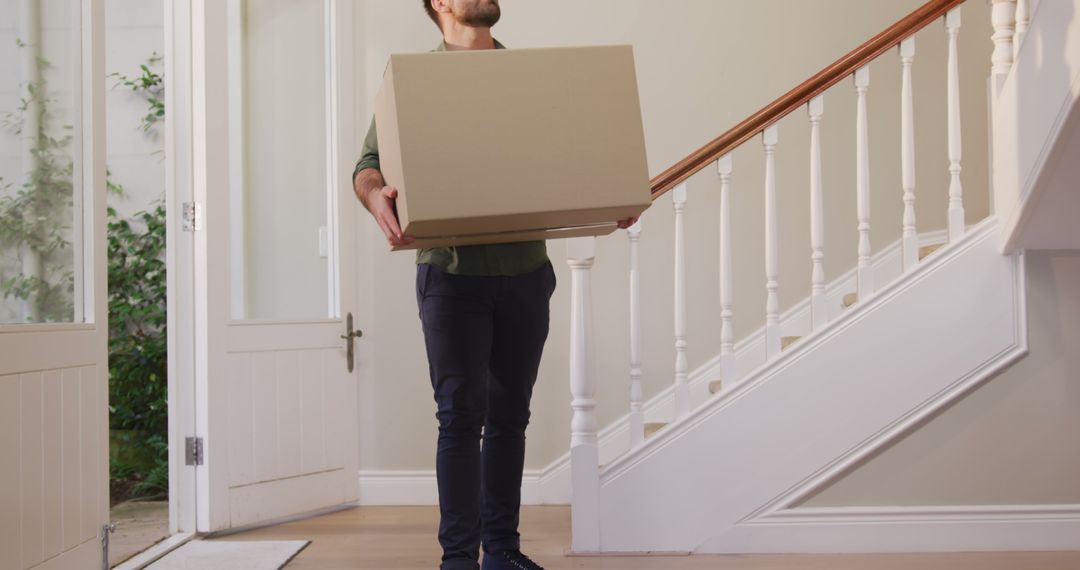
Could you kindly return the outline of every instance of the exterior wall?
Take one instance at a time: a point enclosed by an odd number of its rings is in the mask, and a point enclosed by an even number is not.
[[[622,43],[635,45],[650,171],[654,175],[847,52],[922,3],[916,0],[882,3],[848,0],[782,1],[689,0],[680,2],[550,0],[542,3],[505,1],[496,36],[511,48]],[[358,322],[368,331],[361,354],[360,416],[362,424],[360,457],[363,470],[432,470],[436,423],[413,290],[414,268],[410,254],[389,254],[377,226],[364,216],[361,298],[369,300]],[[941,23],[920,33],[915,68],[919,232],[944,228],[948,186],[945,128],[946,37]],[[622,232],[599,241],[594,272],[599,425],[606,425],[628,411],[627,246]],[[855,98],[851,81],[846,81],[827,94],[823,129],[827,273],[829,279],[854,266],[857,240],[854,181]],[[719,346],[718,265],[718,180],[711,167],[690,181],[687,221],[689,252],[689,354],[691,370],[716,354]],[[672,324],[672,209],[665,197],[643,216],[642,260],[644,387],[646,399],[672,382],[674,360]],[[805,111],[781,121],[778,154],[782,310],[809,295],[810,274],[808,173],[809,131]],[[534,402],[526,465],[530,470],[544,467],[568,449],[570,408],[567,377],[569,279],[563,243],[552,241],[548,247],[561,284],[552,301],[552,326]],[[758,139],[736,152],[733,203],[735,215],[735,320],[737,341],[764,324],[763,163]],[[899,239],[901,224],[899,123],[900,63],[891,52],[873,65],[870,98],[873,245],[880,247]],[[986,150],[986,86],[991,52],[989,10],[983,1],[966,3],[960,48],[966,149],[963,179],[969,224],[989,213]],[[367,117],[389,53],[428,50],[439,41],[438,31],[415,4],[391,0],[368,0],[357,24],[367,93],[357,101],[359,116]],[[357,140],[367,128],[367,120],[358,125]]]
[[[1080,504],[1080,393],[1080,296],[1080,251],[1043,251],[1027,253],[1030,354],[949,409],[800,505],[810,507],[876,506]]]
[[[139,120],[148,112],[146,102],[124,86],[115,86],[117,80],[109,79],[107,101],[107,137],[108,159],[111,180],[124,187],[124,197],[110,196],[109,202],[123,218],[151,207],[155,201],[164,198],[164,123],[160,124],[155,132],[145,133],[139,129]],[[164,55],[164,4],[160,1],[132,0],[109,0],[106,4],[106,69],[111,74],[117,73],[132,78],[140,74],[139,66],[147,63],[151,57]],[[151,68],[159,74],[163,73],[163,65],[159,63]]]

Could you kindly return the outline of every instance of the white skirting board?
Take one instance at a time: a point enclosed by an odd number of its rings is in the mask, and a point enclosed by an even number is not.
[[[1080,505],[1008,505],[1002,506],[901,507],[842,507],[795,509],[779,512],[757,521],[741,523],[701,546],[698,554],[749,553],[844,553],[984,551],[1080,551]]]
[[[438,493],[435,471],[361,471],[359,475],[359,505],[364,506],[425,506],[438,505]],[[523,476],[522,489],[522,503],[528,505],[549,504],[542,500],[542,473],[535,471],[526,471]]]

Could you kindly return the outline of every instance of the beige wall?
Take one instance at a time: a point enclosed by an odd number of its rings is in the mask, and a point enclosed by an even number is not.
[[[543,2],[503,1],[503,20],[494,31],[510,48],[625,43],[635,47],[651,174],[659,172],[920,5],[921,1],[869,2],[862,0],[683,0],[659,3],[640,0],[547,0]],[[366,216],[361,231],[365,254],[360,292],[367,301],[360,323],[369,333],[361,353],[361,465],[364,470],[432,469],[436,423],[413,290],[414,269],[411,254],[388,254],[374,225]],[[945,139],[945,32],[939,22],[920,33],[915,67],[919,231],[943,229],[945,221],[947,178]],[[718,353],[718,184],[711,168],[691,180],[687,224],[689,244],[689,354],[691,369]],[[627,411],[627,246],[620,234],[600,240],[594,279],[596,312],[600,424],[607,425]],[[823,136],[825,161],[827,270],[830,279],[855,265],[856,233],[854,186],[854,93],[849,79],[827,94]],[[759,139],[734,154],[735,328],[738,340],[764,324],[763,168]],[[778,162],[782,305],[784,309],[809,295],[808,128],[804,110],[781,122]],[[669,200],[663,199],[643,217],[644,385],[647,398],[672,382],[672,214]],[[561,283],[552,303],[552,327],[534,403],[526,467],[542,468],[567,450],[570,411],[567,371],[569,282],[562,242],[548,244]],[[874,248],[894,242],[900,234],[899,133],[899,60],[892,51],[872,66],[871,109]],[[983,1],[965,5],[961,51],[966,150],[964,175],[969,223],[988,214],[986,147],[986,85],[991,47],[988,9]],[[367,117],[389,53],[428,50],[439,41],[438,32],[413,1],[367,0],[358,23],[359,72],[365,78],[366,92],[357,103],[360,116]],[[355,134],[362,137],[366,119]]]
[[[1030,252],[1027,258],[1030,355],[846,476],[805,502],[804,506],[872,506],[1080,504],[1080,351],[1080,251],[1044,252]]]

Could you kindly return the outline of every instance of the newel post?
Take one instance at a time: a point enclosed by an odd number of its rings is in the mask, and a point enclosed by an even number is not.
[[[596,254],[596,237],[567,239],[567,261],[571,274],[570,371],[571,406],[572,410],[570,451],[572,487],[571,495],[572,551],[577,552],[598,552],[600,548],[599,519],[599,462],[596,408],[596,386],[593,371],[591,271]]]

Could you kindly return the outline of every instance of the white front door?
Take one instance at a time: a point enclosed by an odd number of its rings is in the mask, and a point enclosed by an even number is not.
[[[193,193],[199,219],[194,234],[196,435],[203,437],[204,464],[196,469],[198,531],[219,531],[356,501],[358,491],[356,378],[348,345],[362,340],[346,338],[355,308],[355,204],[351,189],[352,157],[344,155],[336,133],[353,131],[352,105],[338,105],[352,93],[351,29],[353,2],[346,0],[191,0]]]
[[[0,510],[0,565],[4,568],[93,568],[102,566],[102,532],[108,520],[108,392],[106,276],[103,4],[101,0],[0,0],[0,184]]]

